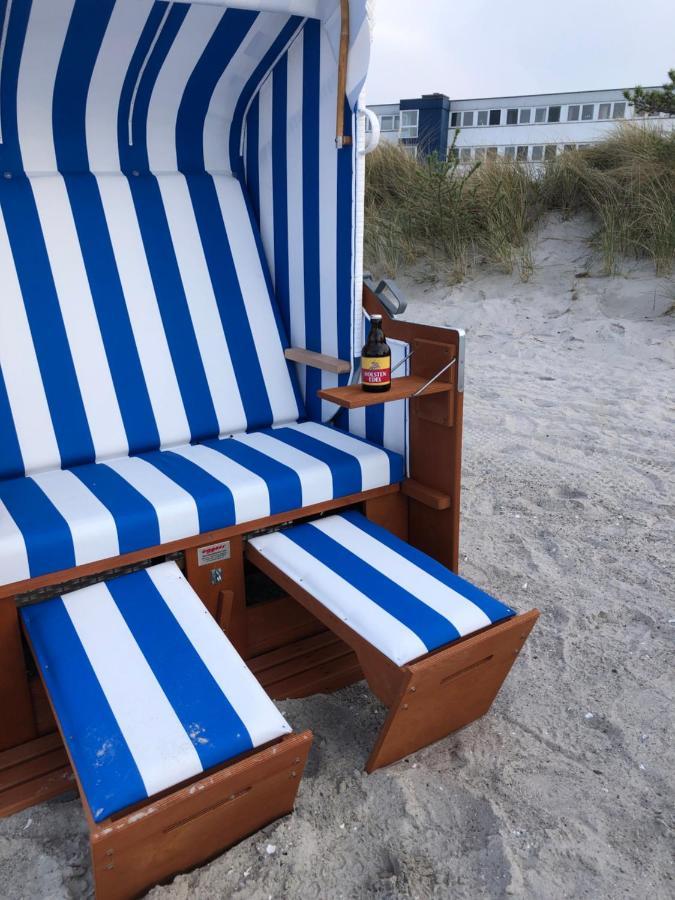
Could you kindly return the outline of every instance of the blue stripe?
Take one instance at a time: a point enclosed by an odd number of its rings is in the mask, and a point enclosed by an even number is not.
[[[384,440],[384,427],[385,407],[384,403],[369,407],[365,409],[366,432],[366,436],[368,440],[380,445],[382,445]]]
[[[337,246],[336,250],[337,266],[337,318],[338,356],[342,359],[351,359],[351,325],[353,300],[352,293],[352,268],[355,234],[353,226],[353,145],[343,147],[338,151],[337,174]],[[353,118],[347,102],[344,111],[344,123],[345,135],[351,137]],[[347,384],[350,376],[347,372],[339,378],[339,384]]]
[[[284,428],[275,428],[266,432],[271,436],[292,446],[327,464],[330,468],[333,482],[333,497],[336,498],[363,491],[362,476],[360,462],[352,455],[294,429]]]
[[[159,523],[156,511],[153,505],[129,483],[116,472],[104,464],[94,464],[77,467],[71,471],[84,484],[111,513],[115,521],[118,537],[120,554],[128,553],[143,548],[157,546],[161,543]]]
[[[48,692],[94,819],[97,822],[147,796],[139,771],[62,600],[57,598],[21,610],[21,615],[29,636]]]
[[[52,113],[52,121],[58,170],[62,172],[83,172],[89,169],[86,135],[86,103],[92,75],[101,44],[115,4],[115,0],[99,0],[94,4],[86,0],[77,0],[71,16],[55,80]]]
[[[169,451],[142,454],[143,458],[189,493],[195,501],[198,511],[200,533],[216,530],[236,524],[236,517],[233,497],[230,489],[198,466],[181,456]]]
[[[0,479],[19,477],[25,474],[24,464],[7,392],[1,366],[0,368]]]
[[[145,570],[107,582],[107,587],[158,682],[196,750],[204,771],[253,748],[253,744],[249,732],[177,621],[152,580]]]
[[[213,93],[220,78],[257,18],[258,12],[238,10],[227,10],[215,30],[187,83],[178,112],[176,130],[176,146],[179,171],[204,171],[204,124]]]
[[[64,176],[103,342],[126,433],[130,454],[158,448],[160,439],[132,327],[96,178],[90,174]]]
[[[303,58],[303,101],[302,124],[303,166],[303,219],[305,322],[305,347],[311,351],[321,352],[321,286],[319,241],[320,227],[319,117],[320,113],[320,96],[319,92],[321,25],[319,21],[309,20],[304,27]],[[321,402],[316,393],[321,387],[321,371],[307,366],[306,373],[306,406],[310,419],[321,422]]]
[[[246,162],[246,181],[251,204],[256,221],[260,224],[260,197],[259,174],[259,120],[260,114],[258,94],[252,102],[247,118]]]
[[[66,521],[31,477],[0,482],[0,498],[23,535],[28,557],[29,570],[31,578],[74,567],[76,563],[72,534]]]
[[[2,144],[0,144],[0,158],[3,171],[15,173],[21,171],[23,167],[18,136],[17,98],[19,70],[30,12],[32,0],[14,0],[8,22],[6,40],[0,71],[0,113],[2,124]],[[6,15],[7,1],[3,5],[3,23]]]
[[[246,110],[259,87],[276,60],[291,40],[294,34],[300,27],[303,21],[301,17],[291,16],[288,21],[256,68],[239,95],[233,116],[230,131],[229,150],[231,171],[236,175],[243,176],[243,160],[240,154],[242,131],[244,126]]]
[[[429,650],[451,643],[460,636],[456,628],[446,619],[422,601],[402,588],[395,582],[348,550],[311,524],[290,528],[284,533],[290,540],[326,565],[333,571],[416,634]]]
[[[52,274],[38,214],[30,183],[24,174],[3,182],[0,191],[0,204],[5,220],[25,308],[59,449],[62,466],[67,467],[80,463],[94,461],[95,453]]]
[[[192,441],[217,435],[219,431],[218,420],[201,356],[180,273],[158,182],[153,175],[128,179],[156,297],[189,425]]]
[[[272,139],[273,200],[275,293],[286,331],[290,334],[290,297],[289,274],[288,219],[287,181],[287,107],[288,73],[287,55],[284,55],[275,68],[272,78],[273,108]]]
[[[196,220],[234,371],[247,420],[247,430],[268,425],[273,421],[272,411],[234,262],[213,179],[207,175],[187,175],[186,179],[192,202]]]
[[[270,515],[300,508],[302,507],[302,488],[299,476],[293,469],[240,441],[231,439],[206,442],[205,446],[210,447],[264,479],[268,488],[270,500]]]
[[[429,556],[396,537],[385,529],[373,523],[362,515],[354,511],[347,511],[341,514],[343,518],[391,549],[453,590],[464,596],[482,610],[494,624],[515,615],[515,611],[469,582],[457,575]]]

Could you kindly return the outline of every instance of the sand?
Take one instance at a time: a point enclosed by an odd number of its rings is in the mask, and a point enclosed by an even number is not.
[[[622,277],[600,278],[588,249],[589,222],[548,220],[533,251],[537,266],[531,282],[486,271],[458,288],[400,279],[412,297],[408,318],[464,326],[468,332],[462,544],[462,574],[522,610],[537,605],[543,617],[490,714],[464,731],[384,771],[366,777],[361,769],[384,714],[362,683],[335,695],[279,704],[295,728],[313,728],[315,743],[294,816],[271,826],[207,866],[151,893],[153,900],[189,898],[458,898],[673,897],[673,709],[674,566],[675,284],[655,277],[647,264],[627,264]],[[67,798],[26,811],[0,823],[0,894],[8,898],[80,898],[92,894],[85,826],[78,800]]]

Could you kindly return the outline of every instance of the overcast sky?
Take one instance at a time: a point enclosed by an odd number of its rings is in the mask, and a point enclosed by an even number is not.
[[[368,103],[385,103],[437,91],[458,99],[631,86],[664,83],[668,69],[675,67],[675,4],[670,0],[580,0],[510,0],[377,0],[373,58],[368,85]]]

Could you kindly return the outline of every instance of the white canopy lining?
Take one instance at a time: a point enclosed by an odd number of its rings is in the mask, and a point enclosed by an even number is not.
[[[196,5],[204,5],[281,13],[319,19],[324,18],[332,12],[332,8],[335,4],[334,0],[327,3],[323,0],[174,0],[174,2]]]

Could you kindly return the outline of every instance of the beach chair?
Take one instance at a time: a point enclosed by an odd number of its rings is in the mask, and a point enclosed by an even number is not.
[[[458,565],[464,342],[461,330],[420,326],[384,316],[397,370],[391,393],[366,396],[357,385],[365,317],[382,310],[381,293],[362,286],[365,113],[362,97],[370,46],[365,0],[7,0],[0,4],[0,704],[0,813],[6,815],[69,789],[75,770],[94,821],[96,815],[63,718],[68,702],[56,699],[43,660],[60,658],[59,637],[34,623],[78,589],[111,591],[115,578],[168,562],[175,564],[252,674],[272,698],[301,697],[373,677],[360,649],[290,588],[282,589],[244,557],[248,538],[297,522],[353,509],[454,572]],[[287,736],[237,763],[221,754],[218,784],[234,768],[264,782],[264,763],[299,737]],[[177,862],[182,869],[205,858],[198,850]],[[288,793],[271,812],[290,808]],[[174,782],[168,791],[192,790]]]

